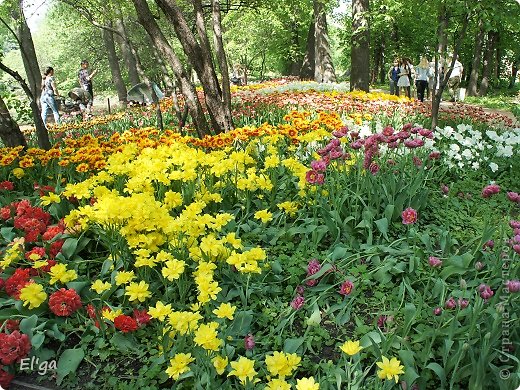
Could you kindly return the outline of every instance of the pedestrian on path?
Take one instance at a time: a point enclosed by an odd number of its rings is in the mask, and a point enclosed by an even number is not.
[[[428,87],[428,81],[431,74],[431,70],[429,65],[429,61],[425,57],[421,57],[421,61],[420,62],[415,69],[416,80],[415,84],[417,89],[417,99],[424,103],[424,96],[425,92]]]
[[[390,90],[390,94],[399,96],[399,87],[398,89],[397,84],[399,77],[400,69],[399,64],[400,66],[398,59],[394,60],[393,65],[389,70],[387,74],[388,80],[389,80]]]
[[[41,107],[41,116],[44,124],[46,127],[46,121],[49,109],[53,114],[55,123],[58,124],[60,123],[60,117],[56,100],[54,96],[59,96],[58,90],[55,83],[54,76],[54,71],[53,67],[47,67],[42,77],[42,81],[41,88],[42,91],[40,99]]]

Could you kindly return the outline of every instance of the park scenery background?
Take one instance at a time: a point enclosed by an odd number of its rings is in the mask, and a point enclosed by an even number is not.
[[[23,390],[25,384],[52,389],[472,389],[514,390],[520,386],[519,335],[520,269],[520,128],[518,120],[518,17],[520,6],[515,2],[427,2],[419,11],[407,0],[404,7],[385,1],[341,3],[317,1],[231,2],[172,1],[81,3],[65,0],[51,3],[34,39],[36,65],[53,64],[61,91],[75,87],[80,60],[88,57],[99,71],[94,80],[94,117],[88,120],[62,114],[61,124],[38,123],[38,92],[24,44],[30,3],[5,1],[0,6],[4,47],[1,62],[0,178],[0,387]],[[444,72],[435,74],[440,86],[426,102],[388,94],[385,77],[394,56],[427,57],[445,65]],[[447,103],[445,91],[452,65],[447,58],[457,53],[469,76],[461,84],[471,96],[465,102]],[[127,106],[127,87],[140,82],[159,85],[168,96],[147,105]],[[365,6],[372,39],[365,43],[357,12]],[[302,75],[309,47],[314,47],[311,76]],[[203,60],[191,47],[215,54]],[[241,81],[231,86],[233,64]],[[105,97],[120,102],[107,111]],[[355,65],[360,55],[367,55],[364,67]],[[185,22],[194,29],[176,31]],[[329,57],[318,54],[326,46]]]

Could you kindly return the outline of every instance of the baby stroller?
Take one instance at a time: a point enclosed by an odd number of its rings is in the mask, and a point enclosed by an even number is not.
[[[91,116],[90,113],[90,108],[92,99],[90,93],[82,88],[77,87],[68,92],[68,99],[61,97],[58,101],[59,107],[65,114],[69,115],[74,118],[75,117],[82,116],[84,120]]]

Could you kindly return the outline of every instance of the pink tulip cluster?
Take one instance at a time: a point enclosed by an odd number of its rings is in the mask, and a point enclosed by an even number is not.
[[[495,184],[493,184],[486,186],[482,191],[482,197],[485,198],[490,198],[492,195],[497,194],[500,192],[500,186],[499,186]]]

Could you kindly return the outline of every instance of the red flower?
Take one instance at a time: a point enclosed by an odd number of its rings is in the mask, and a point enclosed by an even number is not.
[[[5,190],[10,191],[14,190],[14,186],[13,182],[9,181],[3,181],[1,182],[0,183],[0,190]]]
[[[15,320],[10,319],[0,322],[0,326],[5,324],[5,329],[6,329],[10,332],[12,332],[16,330],[19,330],[19,325],[20,321],[19,320]]]
[[[64,240],[57,240],[50,245],[49,252],[49,256],[51,259],[55,258],[58,253],[60,253],[61,250],[64,243]]]
[[[116,329],[120,330],[124,333],[126,333],[134,331],[138,329],[138,325],[137,321],[133,318],[129,316],[125,315],[118,315],[114,320],[114,325]]]
[[[414,224],[417,220],[417,211],[414,209],[409,207],[403,211],[402,214],[402,223],[406,225],[410,224]]]
[[[5,371],[1,365],[0,368],[0,387],[8,390],[10,383],[14,377],[14,374],[11,374]]]
[[[50,296],[49,301],[49,307],[54,314],[58,316],[62,316],[66,317],[69,316],[82,306],[81,300],[77,292],[73,289],[68,289],[62,288],[55,292]]]
[[[21,359],[27,356],[31,348],[31,344],[27,335],[23,334],[16,330],[10,334],[4,333],[0,333],[0,362],[5,365],[9,365],[15,362],[20,362]]]
[[[6,280],[5,285],[5,289],[8,295],[19,300],[20,290],[27,285],[30,281],[30,268],[24,269],[19,269],[21,268],[15,270],[15,273]]]
[[[42,239],[48,241],[52,240],[55,236],[64,232],[64,227],[59,225],[54,225],[56,226],[49,226],[42,236]]]
[[[87,314],[88,314],[90,318],[95,319],[97,317],[96,313],[96,309],[92,304],[88,304],[86,307]]]
[[[140,327],[146,325],[151,320],[151,316],[148,314],[146,309],[140,310],[142,311],[135,309],[133,311],[134,320],[135,319],[137,323]]]
[[[351,294],[350,293],[352,292],[354,285],[351,281],[347,280],[348,281],[343,282],[341,286],[340,287],[339,293],[346,296]]]

